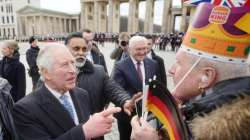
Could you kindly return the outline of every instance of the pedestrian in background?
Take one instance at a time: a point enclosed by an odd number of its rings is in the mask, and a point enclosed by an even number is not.
[[[40,49],[38,45],[37,46],[38,40],[33,36],[31,36],[29,40],[30,48],[27,50],[26,55],[26,59],[29,66],[29,68],[28,73],[31,78],[32,78],[32,82],[33,86],[32,90],[35,90],[36,89],[38,80],[40,76],[38,67],[36,61],[38,54]]]
[[[1,48],[2,48],[3,59],[0,62],[0,76],[6,79],[10,83],[12,87],[10,92],[14,101],[15,102],[16,102],[25,96],[26,88],[26,83],[25,68],[23,64],[19,61],[20,55],[18,51],[19,48],[17,42],[16,42],[12,40],[7,40],[9,41],[4,41],[4,42]]]

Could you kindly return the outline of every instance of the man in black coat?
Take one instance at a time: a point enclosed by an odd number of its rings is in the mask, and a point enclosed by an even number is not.
[[[156,61],[158,63],[159,69],[157,76],[158,75],[159,75],[158,79],[166,86],[167,86],[167,81],[166,72],[165,68],[164,61],[160,56],[156,55],[153,49],[152,50],[153,44],[153,40],[151,36],[146,36],[147,40],[148,40],[147,44],[148,46],[147,53],[147,57],[152,59]]]
[[[29,40],[30,46],[31,47],[27,50],[26,55],[26,59],[29,66],[29,72],[28,70],[29,75],[32,79],[33,89],[34,90],[36,89],[38,80],[40,76],[39,72],[37,71],[39,70],[37,65],[36,62],[37,56],[39,52],[40,49],[39,48],[37,45],[38,40],[33,36],[32,37],[31,36]]]
[[[99,65],[93,64],[88,60],[86,59],[87,47],[86,40],[83,38],[81,33],[76,32],[71,34],[66,38],[66,39],[65,43],[74,57],[75,57],[78,74],[77,75],[77,86],[88,91],[90,94],[91,106],[92,108],[91,113],[94,113],[102,111],[107,104],[111,101],[116,105],[122,107],[129,114],[132,109],[134,100],[136,96],[132,99],[130,100],[131,97],[127,95],[127,92],[118,85],[114,80],[110,79],[108,75],[105,71],[103,67]]]
[[[39,88],[15,104],[13,111],[13,115],[18,134],[21,140],[72,140],[87,140],[101,136],[111,131],[113,119],[112,114],[120,111],[120,108],[110,108],[99,113],[94,114],[90,118],[90,105],[87,91],[75,87],[76,73],[74,59],[68,49],[64,46],[58,46],[54,45],[41,50],[38,55],[37,63],[41,73],[41,77],[44,81],[44,84]]]

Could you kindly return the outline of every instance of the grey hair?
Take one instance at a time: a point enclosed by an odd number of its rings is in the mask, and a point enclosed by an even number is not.
[[[218,76],[216,82],[218,82],[224,80],[235,78],[242,77],[250,76],[250,73],[249,66],[245,64],[237,64],[225,62],[217,61],[205,58],[202,58],[200,62],[199,63],[196,68],[200,68],[208,66],[215,68],[218,74]],[[195,63],[195,62],[199,57],[194,55],[190,55],[189,53],[191,63]]]
[[[133,48],[134,47],[138,44],[137,43],[142,41],[146,43],[147,41],[147,39],[145,37],[141,36],[133,36],[129,41],[129,48]]]
[[[39,72],[41,76],[41,80],[44,81],[44,78],[42,74],[41,75],[41,70],[43,69],[47,69],[49,71],[51,70],[54,63],[54,53],[52,53],[58,49],[62,49],[63,47],[67,49],[65,45],[59,44],[52,44],[52,45],[44,47],[44,48],[40,50],[36,60],[38,68],[39,68]]]

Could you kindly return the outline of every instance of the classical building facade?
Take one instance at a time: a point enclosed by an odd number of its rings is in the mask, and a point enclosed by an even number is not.
[[[46,9],[29,6],[26,6],[17,11],[18,36],[22,36],[41,35],[58,35],[67,33],[77,31],[79,30],[80,26],[79,14],[69,14],[61,12]]]
[[[133,33],[139,31],[139,3],[142,1],[146,2],[146,6],[144,26],[144,31],[142,32],[149,33],[153,33],[153,26],[155,2],[156,0],[81,0],[81,28],[88,28],[94,31],[99,32],[120,32],[120,4],[125,2],[129,2],[129,13],[127,26],[128,32]],[[165,33],[169,33],[173,31],[175,22],[175,16],[182,16],[181,31],[186,31],[189,20],[189,16],[193,8],[190,8],[190,6],[183,6],[183,8],[178,8],[172,7],[172,0],[164,0],[163,8],[162,27],[161,32]],[[108,9],[108,15],[106,15],[107,11]],[[109,8],[107,9],[107,4]]]
[[[34,6],[36,7],[40,7],[40,0],[0,0],[0,38],[7,37],[13,37],[17,35],[17,24],[16,11],[25,6],[26,5]]]

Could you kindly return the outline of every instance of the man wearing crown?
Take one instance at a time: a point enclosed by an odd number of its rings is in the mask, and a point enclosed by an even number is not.
[[[250,94],[250,75],[249,66],[247,63],[247,59],[250,49],[250,8],[246,6],[229,8],[224,6],[217,6],[207,3],[203,3],[199,5],[193,18],[193,22],[189,27],[183,41],[180,49],[176,55],[176,63],[170,68],[169,72],[173,79],[175,86],[172,92],[172,94],[181,107],[181,111],[185,116],[186,121],[190,123],[199,116],[203,116],[205,118],[219,108],[225,108],[225,105],[243,101],[242,99],[248,98]],[[222,121],[218,121],[216,125],[229,124],[229,123],[233,125],[226,125],[223,135],[220,133],[210,133],[209,131],[216,132],[218,127],[214,126],[213,129],[205,130],[213,123],[207,123],[203,130],[197,133],[205,132],[207,134],[206,140],[210,140],[218,139],[219,136],[226,136],[223,138],[227,138],[240,140],[249,139],[250,136],[239,130],[247,129],[248,131],[250,127],[249,121],[246,121],[247,117],[249,120],[249,113],[242,116],[244,110],[239,110],[239,113],[233,115],[242,119],[232,119],[225,113],[221,115],[221,119],[225,119]],[[147,140],[147,138],[151,140],[159,140],[160,136],[145,121],[141,121],[137,118],[133,118],[131,122],[133,130],[131,137],[134,140],[140,139]],[[188,126],[192,130],[199,126],[196,122],[192,127]],[[238,120],[240,121],[229,122],[232,120]],[[199,139],[199,137],[195,137],[194,139]]]

